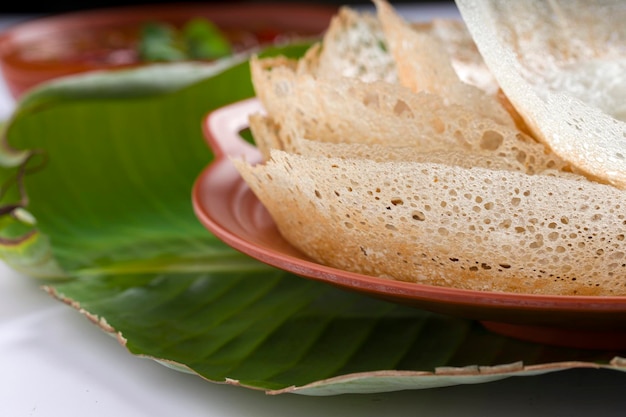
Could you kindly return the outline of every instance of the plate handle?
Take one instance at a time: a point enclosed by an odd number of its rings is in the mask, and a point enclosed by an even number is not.
[[[256,113],[263,113],[263,109],[261,104],[257,98],[250,98],[220,108],[208,114],[203,124],[204,134],[210,147],[217,157],[243,157],[247,159],[258,159],[259,153],[256,147],[247,142],[239,133],[249,126],[249,116]]]

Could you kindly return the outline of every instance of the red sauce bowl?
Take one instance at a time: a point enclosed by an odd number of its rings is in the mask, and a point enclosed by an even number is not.
[[[179,4],[144,5],[75,12],[40,18],[15,25],[0,35],[0,68],[10,92],[15,99],[31,88],[45,81],[63,76],[96,70],[125,68],[147,64],[138,60],[135,49],[141,27],[147,22],[161,22],[180,27],[191,19],[199,17],[208,19],[218,26],[232,43],[235,50],[243,50],[283,39],[318,36],[328,27],[330,20],[337,10],[333,7],[298,4],[218,4],[183,3]]]

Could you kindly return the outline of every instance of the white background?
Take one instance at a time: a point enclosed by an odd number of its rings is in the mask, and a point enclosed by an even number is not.
[[[289,394],[274,396],[243,388],[206,382],[197,376],[179,373],[149,360],[133,356],[113,338],[107,335],[71,308],[53,299],[42,291],[35,280],[12,271],[0,262],[0,417],[44,416],[48,417],[101,416],[163,417],[294,416],[304,417],[313,416],[361,417],[376,416],[481,416],[624,416],[626,411],[626,372],[584,369],[567,370],[535,377],[516,377],[492,383],[380,394],[311,397]],[[0,81],[0,119],[5,119],[10,113],[14,104]],[[442,9],[417,10],[403,7],[399,9],[409,18],[429,18],[434,14],[441,15]],[[25,17],[0,15],[0,29]],[[454,9],[444,9],[444,15],[456,14]]]

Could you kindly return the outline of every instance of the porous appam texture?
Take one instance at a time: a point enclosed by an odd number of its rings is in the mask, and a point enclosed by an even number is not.
[[[568,165],[552,153],[547,152],[547,148],[511,125],[503,125],[492,119],[476,113],[468,106],[446,103],[439,95],[423,92],[417,93],[398,84],[392,84],[381,81],[364,82],[354,78],[317,78],[310,74],[296,72],[297,63],[281,58],[251,60],[251,71],[256,93],[273,121],[274,129],[263,128],[254,120],[251,125],[257,143],[266,158],[270,147],[298,153],[296,138],[310,139],[319,142],[345,143],[414,148],[414,152],[429,152],[440,151],[454,153],[460,152],[503,160],[494,164],[530,173],[538,173],[548,170],[564,170]]]
[[[535,136],[576,169],[593,179],[626,188],[626,26],[626,3],[621,0],[599,0],[592,2],[580,0],[532,0],[515,2],[503,0],[457,0],[457,5],[468,28],[486,63],[504,92]]]
[[[299,64],[301,70],[323,78],[347,77],[360,79],[366,82],[382,80],[393,83],[397,82],[397,74],[395,62],[388,52],[383,32],[379,21],[374,14],[367,12],[359,12],[347,7],[341,7],[337,15],[333,17],[321,43],[311,48]]]
[[[601,171],[590,172],[567,152],[553,152],[557,143],[576,154],[596,153],[596,157],[619,160],[625,138],[618,121],[598,107],[570,95],[535,90],[541,81],[530,83],[520,71],[496,79],[518,83],[522,79],[522,114],[537,137],[526,134],[525,125],[518,123],[516,109],[507,109],[508,100],[498,100],[515,119],[515,124],[501,118],[501,109],[492,111],[481,103],[493,101],[495,89],[464,87],[455,59],[462,56],[463,30],[436,36],[461,35],[454,49],[445,42],[408,42],[421,48],[437,46],[423,54],[412,53],[410,62],[404,62],[404,40],[414,38],[411,25],[394,26],[398,16],[392,15],[386,26],[372,19],[359,23],[363,17],[354,13],[317,46],[298,62],[282,58],[251,60],[252,77],[256,92],[268,113],[251,117],[251,128],[266,160],[255,167],[242,160],[234,160],[236,167],[270,213],[285,239],[321,264],[383,278],[474,290],[559,295],[626,295],[626,220],[624,191],[601,181],[620,186],[612,164],[602,164]],[[421,81],[413,86],[406,78],[413,60],[431,59],[435,61],[417,63]],[[594,131],[601,140],[585,144],[585,134],[571,138],[571,130]],[[514,66],[519,58],[510,47],[499,59]],[[486,2],[476,6],[478,11],[493,3],[505,8],[510,3]],[[445,70],[439,74],[431,62],[445,63]],[[551,69],[558,60],[549,58],[544,66]],[[370,38],[361,36],[364,28],[373,31]],[[389,66],[390,49],[398,48]],[[378,7],[389,10],[385,2],[377,0]],[[608,152],[606,138],[614,140]],[[544,50],[561,49],[558,43]],[[540,75],[541,64],[531,69]],[[367,57],[375,53],[371,68]],[[398,75],[386,80],[385,73]],[[425,32],[435,33],[433,24]],[[543,134],[554,134],[550,142]],[[424,79],[428,88],[419,88]]]
[[[337,268],[380,277],[443,286],[486,291],[571,295],[626,295],[626,202],[621,191],[613,187],[592,182],[476,168],[466,169],[433,163],[391,162],[302,156],[273,150],[270,161],[253,167],[241,160],[234,161],[246,181],[268,210],[286,239],[316,261]]]
[[[503,125],[514,125],[514,120],[503,105],[499,102],[496,94],[489,94],[477,87],[461,81],[453,65],[451,57],[445,46],[445,40],[441,40],[433,33],[417,30],[399,16],[387,2],[375,0],[379,18],[387,43],[396,64],[400,83],[415,92],[427,91],[443,98],[446,104],[454,104],[471,108],[473,113],[484,117],[488,117]]]

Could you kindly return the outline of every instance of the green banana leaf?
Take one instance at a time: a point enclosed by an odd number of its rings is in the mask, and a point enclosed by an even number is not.
[[[210,381],[236,384],[274,394],[290,392],[312,395],[379,392],[486,382],[513,376],[528,376],[574,367],[588,367],[626,370],[623,352],[586,351],[527,343],[490,333],[476,322],[438,315],[352,293],[268,267],[228,247],[202,227],[193,213],[190,190],[197,176],[213,157],[202,136],[201,121],[210,110],[253,95],[247,62],[241,56],[212,67],[183,64],[155,66],[144,69],[72,77],[43,86],[24,98],[2,131],[4,141],[0,157],[1,204],[0,211],[0,257],[10,266],[42,281],[42,287],[53,296],[73,307],[120,341],[131,353],[154,359],[178,370],[195,373]],[[306,46],[293,46],[267,53],[301,54]]]

